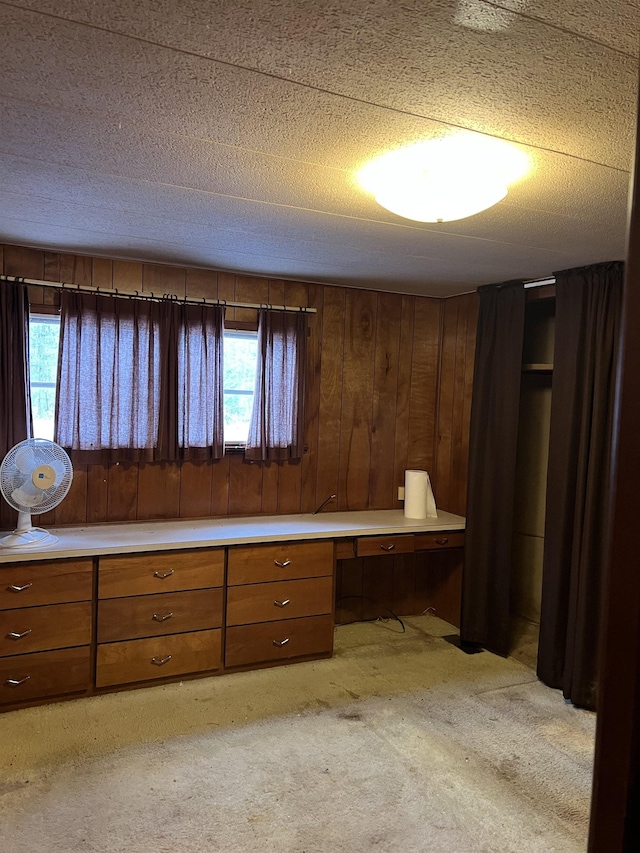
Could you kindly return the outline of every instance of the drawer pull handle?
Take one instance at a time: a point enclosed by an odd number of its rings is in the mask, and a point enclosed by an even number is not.
[[[8,633],[8,637],[14,640],[18,640],[24,638],[32,632],[32,629],[28,629],[22,632],[12,631]]]
[[[286,638],[280,641],[276,640],[271,641],[275,647],[276,646],[280,647],[285,646],[288,642],[289,644],[289,638]]]
[[[169,619],[173,616],[173,612],[169,612],[163,615],[159,614],[153,614],[153,615],[152,619],[158,622],[163,622]]]
[[[167,655],[166,657],[160,658],[153,657],[151,660],[151,663],[158,666],[162,666],[168,662],[172,659],[172,655]]]
[[[20,679],[10,678],[6,680],[5,684],[11,687],[15,687],[19,686],[32,678],[28,674],[26,676]]]
[[[440,545],[444,545],[448,543],[449,539],[445,537],[443,538],[436,538],[435,540],[436,544]]]
[[[286,599],[282,601],[276,600],[274,600],[274,605],[279,607],[283,607],[287,606],[290,602],[290,599]]]
[[[275,565],[281,568],[285,568],[291,564],[291,560],[286,560],[284,561],[274,560]]]
[[[388,545],[382,544],[380,544],[380,548],[385,551],[389,552],[395,549],[395,545],[396,544],[392,543]]]
[[[28,582],[22,585],[14,584],[9,585],[8,590],[17,593],[21,592],[29,588],[33,585],[32,582]]]
[[[155,571],[154,573],[154,577],[156,577],[160,579],[164,579],[169,577],[174,574],[175,569],[171,569],[166,572]]]

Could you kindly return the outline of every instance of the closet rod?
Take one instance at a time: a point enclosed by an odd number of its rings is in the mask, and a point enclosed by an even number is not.
[[[529,288],[538,287],[548,285],[554,285],[556,282],[556,278],[553,276],[542,279],[524,281],[524,287]]]
[[[130,293],[108,288],[72,284],[63,282],[55,282],[8,275],[0,275],[0,281],[23,283],[28,285],[48,287],[99,294],[123,296],[127,298],[160,300],[166,296],[182,303],[193,304],[222,305],[226,307],[257,309],[267,309],[277,311],[308,313],[317,313],[317,308],[281,305],[266,303],[253,303],[215,299],[180,297],[170,294],[160,296],[151,292],[145,294],[137,291]]]

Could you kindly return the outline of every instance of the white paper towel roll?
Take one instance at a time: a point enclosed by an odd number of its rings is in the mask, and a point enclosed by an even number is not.
[[[404,515],[408,518],[417,519],[423,519],[429,517],[437,517],[436,505],[428,473],[423,470],[405,470],[405,477]]]

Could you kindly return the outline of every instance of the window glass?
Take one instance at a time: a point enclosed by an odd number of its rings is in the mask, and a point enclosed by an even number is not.
[[[29,322],[30,382],[34,437],[53,440],[58,356],[60,321],[58,316],[31,314]]]
[[[247,439],[252,409],[257,361],[257,332],[233,331],[225,330],[224,337],[224,429],[225,444],[245,444]]]

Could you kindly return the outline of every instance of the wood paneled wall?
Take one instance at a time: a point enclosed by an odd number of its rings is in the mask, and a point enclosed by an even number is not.
[[[318,313],[311,316],[307,363],[305,451],[302,461],[279,464],[248,463],[236,453],[214,463],[165,463],[76,467],[71,491],[57,509],[41,518],[41,524],[56,525],[149,519],[308,512],[334,492],[338,496],[330,509],[400,508],[396,493],[407,468],[425,468],[431,475],[439,508],[464,513],[468,432],[476,311],[476,294],[444,300],[246,276],[229,273],[81,256],[7,245],[0,248],[4,274],[143,292],[255,302],[285,303],[318,308]],[[32,303],[52,303],[55,291],[33,287]],[[255,319],[255,311],[229,308],[228,317],[244,323]],[[4,528],[13,522],[2,501],[0,523]]]

